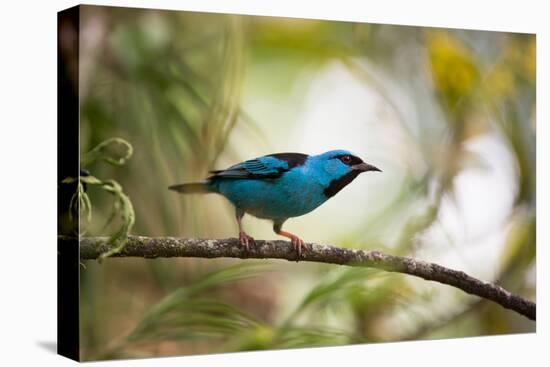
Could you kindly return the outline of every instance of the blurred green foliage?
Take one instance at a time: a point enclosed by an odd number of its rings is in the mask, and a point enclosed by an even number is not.
[[[287,136],[307,89],[331,65],[338,64],[359,84],[374,92],[395,117],[393,125],[382,119],[370,129],[384,132],[385,140],[376,142],[391,178],[378,188],[386,195],[372,195],[374,211],[363,214],[357,209],[348,216],[358,229],[331,240],[342,246],[371,248],[437,260],[440,253],[467,253],[475,244],[459,245],[452,235],[433,237],[436,231],[447,233],[446,207],[460,207],[459,182],[464,173],[484,171],[484,157],[470,148],[470,143],[483,136],[496,137],[511,158],[513,172],[505,183],[514,187],[513,202],[495,232],[503,235],[493,279],[512,291],[534,299],[536,170],[535,165],[535,39],[532,35],[379,25],[326,21],[84,6],[81,21],[81,150],[83,167],[95,177],[113,178],[128,201],[117,205],[135,210],[134,233],[152,236],[234,236],[233,210],[223,199],[209,197],[179,197],[165,189],[171,184],[204,178],[209,169],[249,158],[252,152],[272,153],[271,149]],[[347,344],[411,339],[453,337],[534,331],[535,324],[488,302],[476,301],[458,291],[399,275],[364,269],[346,269],[317,264],[288,264],[270,260],[268,270],[253,261],[182,259],[127,259],[87,262],[81,272],[81,331],[82,357],[86,360]],[[86,207],[95,212],[86,234],[109,235],[103,224],[111,221],[112,198],[102,195],[98,185],[89,185]],[[134,148],[128,161],[124,151],[117,154],[125,165],[104,164],[103,143],[118,136]],[[257,107],[269,102],[271,107]]]

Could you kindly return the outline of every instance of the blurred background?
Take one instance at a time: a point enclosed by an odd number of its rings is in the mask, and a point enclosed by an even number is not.
[[[332,149],[349,149],[384,172],[362,176],[314,212],[288,221],[285,228],[308,241],[410,256],[464,271],[483,280],[496,283],[531,300],[536,300],[535,188],[535,35],[311,20],[87,6],[82,6],[80,29],[80,146],[82,155],[109,138],[120,137],[133,145],[133,155],[123,166],[113,166],[99,160],[84,167],[101,180],[115,179],[130,199],[136,213],[133,235],[217,238],[236,237],[237,231],[233,209],[221,195],[182,196],[166,189],[171,184],[203,179],[211,169],[221,169],[246,159],[276,152],[320,153]],[[535,332],[535,322],[451,287],[399,274],[329,265],[268,260],[111,258],[102,262],[84,261],[81,267],[81,353],[84,360],[210,353]],[[91,221],[83,223],[86,235],[111,235],[121,226],[120,219],[112,216],[113,196],[92,185],[87,189],[93,208]],[[269,223],[245,215],[244,227],[254,238],[277,239]]]

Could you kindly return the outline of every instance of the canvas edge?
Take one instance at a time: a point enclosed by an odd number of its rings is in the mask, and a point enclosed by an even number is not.
[[[79,51],[80,25],[80,5],[57,12],[57,133],[58,143],[57,147],[58,223],[58,235],[71,235],[75,233],[67,233],[67,228],[61,225],[62,216],[68,213],[72,195],[76,186],[61,183],[67,177],[78,177],[79,173]],[[73,241],[61,242],[58,238],[57,247],[57,353],[68,358],[80,361],[79,302],[79,249],[77,237]],[[78,223],[73,230],[78,234]],[[78,218],[73,222],[79,223]]]

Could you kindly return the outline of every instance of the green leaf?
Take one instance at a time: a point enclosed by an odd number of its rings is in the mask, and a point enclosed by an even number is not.
[[[364,268],[350,268],[352,269],[347,269],[334,279],[326,280],[323,281],[309,291],[297,308],[290,315],[284,325],[290,324],[295,318],[309,307],[317,303],[321,303],[340,298],[343,294],[343,293],[348,291],[350,287],[354,287],[363,282],[373,274],[376,270]]]
[[[220,337],[247,330],[251,327],[260,326],[259,322],[229,305],[209,300],[201,299],[202,293],[207,290],[226,285],[244,279],[256,276],[266,267],[253,262],[252,264],[241,264],[229,267],[210,273],[186,287],[180,288],[165,297],[158,303],[151,308],[126,339],[130,341],[135,341],[152,338],[178,339],[185,338],[201,338],[207,335]]]
[[[260,327],[261,323],[252,317],[230,305],[218,301],[188,298],[185,302],[179,302],[177,307],[170,312],[157,315],[155,322],[151,322],[144,324],[128,337],[128,341],[132,342],[155,339],[172,340],[210,338],[224,338],[247,332],[251,329]]]
[[[81,157],[81,166],[86,166],[98,160],[102,160],[108,163],[116,166],[120,166],[126,163],[127,160],[132,157],[133,152],[133,148],[131,144],[127,141],[121,138],[114,137],[106,140],[102,142]],[[113,153],[108,152],[108,148],[118,144],[121,145],[125,148],[125,152],[117,158]]]
[[[99,185],[103,184],[103,182],[97,178],[93,176],[89,175],[91,176],[80,176],[79,180],[84,183],[92,185]]]
[[[283,333],[280,335],[277,343],[277,347],[282,348],[300,347],[323,346],[348,344],[351,339],[348,332],[328,327],[294,327],[285,329]]]

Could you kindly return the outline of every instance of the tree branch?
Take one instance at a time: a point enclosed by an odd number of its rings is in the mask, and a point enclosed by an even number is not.
[[[512,294],[500,286],[476,279],[461,271],[453,270],[434,263],[427,262],[407,257],[388,255],[378,251],[367,251],[341,248],[327,245],[311,244],[306,244],[306,249],[299,260],[304,261],[374,268],[392,272],[402,273],[445,284],[458,288],[466,292],[495,302],[506,308],[513,310],[532,320],[536,320],[536,304],[517,295]],[[225,239],[202,239],[163,237],[154,238],[141,236],[130,236],[128,242],[121,252],[112,256],[119,257],[138,257],[147,258],[170,257],[187,257],[214,258],[227,257],[244,259],[249,258],[263,259],[270,258],[297,261],[297,254],[290,242],[277,240],[273,241],[256,240],[256,246],[251,246],[248,251],[235,238]],[[80,260],[89,260],[96,259],[103,253],[111,249],[112,245],[106,243],[108,237],[85,237],[80,240]],[[69,237],[59,237],[63,241],[70,241]]]

